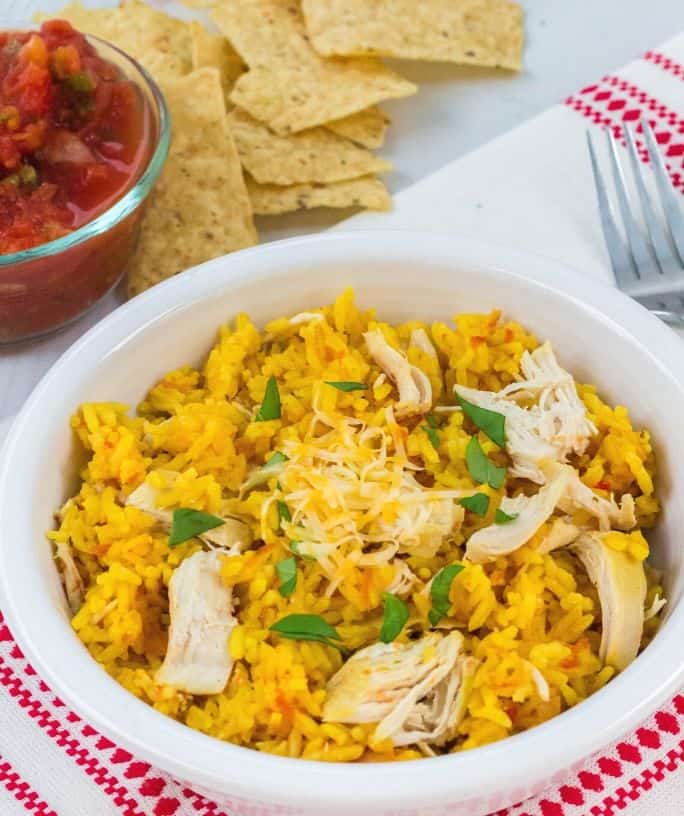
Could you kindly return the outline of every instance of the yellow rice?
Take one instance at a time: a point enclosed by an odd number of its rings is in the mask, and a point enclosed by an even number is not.
[[[120,404],[83,404],[72,420],[73,429],[87,455],[80,490],[62,511],[59,526],[49,537],[70,547],[86,586],[85,600],[71,624],[94,658],[125,688],[163,713],[214,737],[280,755],[332,761],[392,760],[419,757],[417,750],[370,743],[374,726],[320,722],[326,682],[342,663],[339,652],[325,644],[281,639],[267,628],[286,613],[317,613],[337,628],[346,645],[355,649],[376,641],[382,621],[382,594],[392,579],[386,567],[350,567],[331,598],[324,593],[329,580],[316,561],[298,559],[298,586],[290,598],[281,597],[275,564],[291,553],[271,507],[272,525],[261,523],[262,505],[272,491],[255,490],[240,498],[237,491],[251,469],[264,463],[286,438],[304,440],[312,418],[312,399],[325,412],[357,417],[370,425],[386,424],[385,409],[397,395],[367,354],[361,333],[378,324],[390,341],[406,343],[412,329],[423,325],[438,350],[442,366],[413,348],[411,358],[429,375],[437,401],[448,405],[453,383],[496,391],[518,377],[521,354],[538,346],[538,340],[517,323],[503,321],[499,313],[458,315],[452,323],[379,324],[374,313],[358,311],[349,290],[321,311],[326,319],[294,325],[282,317],[259,331],[244,314],[222,329],[202,368],[187,366],[171,372],[153,386],[133,417]],[[453,751],[474,748],[529,728],[580,702],[611,679],[615,671],[598,659],[601,620],[597,595],[579,562],[567,550],[539,555],[532,541],[517,551],[486,565],[468,565],[451,586],[449,614],[440,625],[461,630],[467,650],[481,660]],[[167,586],[175,566],[202,546],[196,538],[173,549],[150,516],[122,502],[155,468],[176,470],[181,474],[164,503],[216,513],[228,497],[233,511],[251,522],[258,546],[224,560],[221,575],[237,599],[238,624],[228,644],[236,664],[224,693],[197,698],[156,683],[153,676],[164,657],[169,620]],[[586,484],[605,492],[634,494],[640,527],[652,526],[660,509],[653,488],[655,465],[648,431],[633,429],[626,408],[607,406],[594,386],[584,385],[578,390],[599,433],[585,454],[574,462]],[[471,436],[459,411],[445,416],[438,453],[419,422],[404,422],[399,430],[411,458],[421,462],[439,487],[476,489],[498,498],[502,492],[474,484],[464,464],[465,448]],[[433,558],[411,557],[408,563],[424,584],[445,565],[463,558],[463,542],[475,529],[493,522],[495,500],[484,519],[469,513],[462,529]],[[282,402],[282,419],[256,423],[249,420],[272,374],[277,379]],[[417,588],[410,599],[412,618],[428,629],[429,598]],[[324,380],[359,380],[373,384],[368,391],[345,393],[321,386]],[[543,702],[530,676],[530,663],[542,672],[550,687],[550,700]],[[623,546],[641,560],[649,550],[638,530]],[[506,455],[480,433],[483,450],[499,464],[506,464]],[[648,607],[658,589],[655,575],[649,571]],[[657,621],[647,622],[645,640],[652,636]]]

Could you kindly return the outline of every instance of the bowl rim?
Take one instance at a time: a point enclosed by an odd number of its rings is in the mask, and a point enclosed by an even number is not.
[[[101,38],[91,34],[85,34],[87,40],[95,46],[96,50],[102,46],[118,53],[140,76],[145,83],[156,108],[156,116],[158,120],[158,130],[155,146],[144,169],[126,193],[98,216],[75,230],[51,241],[9,254],[0,254],[0,269],[10,266],[53,256],[85,242],[97,235],[105,233],[122,221],[142,203],[150,193],[164,166],[168,155],[171,139],[171,118],[164,96],[156,82],[149,73],[137,60],[115,45]]]
[[[0,542],[0,594],[8,625],[36,669],[67,703],[125,748],[177,776],[217,793],[312,807],[361,805],[405,808],[478,798],[491,789],[493,778],[499,788],[519,789],[526,779],[544,779],[597,751],[641,721],[684,681],[684,662],[676,653],[684,634],[684,602],[678,603],[645,654],[611,682],[580,705],[528,731],[471,751],[414,762],[357,764],[325,763],[268,755],[203,735],[157,712],[118,685],[85,653],[97,675],[98,692],[79,699],[68,683],[62,666],[48,661],[22,619],[21,606],[28,603],[9,579],[11,554],[5,536]],[[82,337],[56,363],[35,389],[9,432],[0,459],[0,530],[12,509],[6,497],[13,475],[8,463],[18,454],[51,389],[59,388],[65,370],[86,353],[94,359],[120,346],[168,313],[193,305],[246,279],[274,279],[290,270],[270,268],[269,258],[281,254],[328,252],[327,262],[359,254],[420,252],[429,243],[426,263],[437,263],[439,253],[455,262],[470,257],[496,274],[515,279],[523,287],[546,290],[586,311],[619,334],[639,342],[684,396],[684,362],[680,338],[642,307],[618,291],[543,256],[459,236],[400,230],[370,230],[319,235],[274,242],[210,261],[160,285],[121,306]],[[126,712],[126,721],[121,727],[115,720],[113,711]],[[260,265],[261,272],[250,272],[249,263]],[[506,266],[525,270],[524,274],[507,270]],[[578,297],[578,273],[583,297]]]

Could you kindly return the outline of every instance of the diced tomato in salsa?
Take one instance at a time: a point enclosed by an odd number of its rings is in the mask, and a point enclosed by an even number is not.
[[[66,21],[55,20],[44,23],[38,32],[0,32],[0,255],[36,246],[71,232],[96,217],[119,199],[137,180],[148,158],[149,110],[141,92],[115,65],[99,56],[91,44]]]

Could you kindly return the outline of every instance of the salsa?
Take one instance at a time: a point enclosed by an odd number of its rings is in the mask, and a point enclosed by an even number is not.
[[[37,32],[0,31],[0,255],[28,249],[63,236],[89,222],[118,200],[135,182],[149,159],[149,116],[145,99],[135,83],[127,79],[117,66],[99,56],[87,39],[66,21],[54,20],[44,23]]]

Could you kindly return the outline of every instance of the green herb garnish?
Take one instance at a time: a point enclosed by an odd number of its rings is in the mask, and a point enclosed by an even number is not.
[[[338,649],[343,650],[342,644],[335,642],[342,640],[337,631],[320,616],[308,614],[291,614],[281,619],[269,627],[271,631],[275,632],[283,637],[295,640],[315,641],[320,642]]]
[[[433,414],[428,414],[426,417],[426,421],[428,425],[432,428],[436,429],[440,427],[440,423],[437,417]]]
[[[260,408],[255,417],[255,422],[262,422],[281,418],[281,405],[278,387],[275,377],[271,376],[267,382],[264,397]]]
[[[454,579],[464,568],[462,564],[452,564],[445,567],[437,574],[432,582],[430,592],[431,592],[432,606],[428,616],[432,626],[436,626],[442,618],[447,614],[450,605],[449,596],[451,586]]]
[[[263,467],[273,467],[288,461],[288,457],[283,453],[277,450],[267,461]]]
[[[518,518],[519,514],[516,513],[511,515],[508,514],[504,511],[497,507],[495,514],[495,523],[500,525],[509,523],[513,521]]]
[[[262,467],[253,472],[243,485],[241,489],[244,493],[267,482],[272,476],[280,474],[283,464],[288,461],[288,457],[280,451],[276,451]]]
[[[390,643],[400,634],[409,617],[409,609],[406,603],[395,595],[388,593],[383,593],[384,616],[383,623],[379,636],[380,641],[384,643]]]
[[[280,580],[279,592],[284,597],[288,597],[294,592],[297,581],[297,565],[295,557],[291,557],[283,560],[276,564],[276,571]]]
[[[456,394],[456,399],[464,414],[498,446],[504,449],[506,440],[505,433],[505,416],[500,413],[479,407]]]
[[[173,518],[172,527],[168,542],[170,547],[176,546],[194,537],[224,524],[224,520],[216,516],[193,509],[189,508],[176,508],[173,513]]]
[[[291,551],[297,555],[305,560],[310,561],[314,561],[316,560],[313,556],[301,552],[300,546],[303,543],[299,540],[295,540],[290,542],[289,546]]]
[[[461,499],[457,502],[468,510],[481,517],[486,514],[489,506],[490,497],[483,493],[477,493]]]
[[[282,500],[278,500],[276,504],[278,513],[279,521],[279,526],[282,527],[283,523],[291,523],[292,519],[290,511],[286,503]]]
[[[424,431],[428,437],[431,443],[435,450],[439,450],[440,444],[440,439],[436,429],[428,424],[421,425],[421,427]]]
[[[351,392],[359,390],[367,390],[368,386],[363,383],[352,381],[325,381],[325,384],[333,387],[343,392]]]
[[[466,449],[466,462],[469,473],[476,482],[483,484],[488,484],[495,489],[499,489],[505,480],[506,468],[496,466],[486,455],[483,450],[477,437],[472,437]]]

